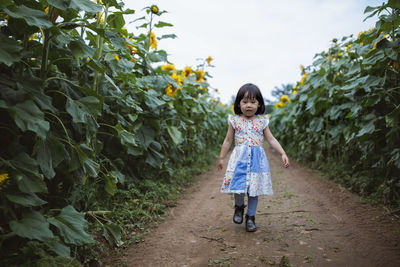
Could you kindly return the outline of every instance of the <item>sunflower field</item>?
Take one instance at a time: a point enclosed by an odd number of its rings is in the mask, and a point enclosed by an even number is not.
[[[45,263],[57,265],[87,264],[96,259],[96,248],[103,239],[116,246],[122,245],[123,227],[131,231],[141,230],[144,223],[163,213],[167,202],[194,173],[199,171],[212,159],[211,155],[221,146],[226,125],[225,119],[229,109],[212,97],[208,69],[211,65],[211,57],[205,58],[197,66],[180,69],[167,59],[167,51],[158,49],[158,42],[168,38],[175,38],[175,34],[157,35],[158,28],[174,26],[160,19],[165,12],[154,5],[145,8],[147,16],[135,17],[136,32],[128,32],[126,17],[136,15],[135,10],[125,9],[123,3],[112,0],[91,1],[87,0],[0,0],[0,218],[0,265],[18,265],[41,266]]]
[[[332,179],[343,184],[363,196],[369,196],[381,203],[400,206],[400,51],[400,1],[390,0],[377,7],[366,7],[367,18],[377,15],[378,19],[374,28],[360,33],[357,38],[349,36],[334,40],[328,50],[315,55],[313,63],[306,67],[301,66],[302,79],[294,86],[292,94],[282,96],[272,115],[270,127],[287,150],[295,157],[316,167],[322,168]]]

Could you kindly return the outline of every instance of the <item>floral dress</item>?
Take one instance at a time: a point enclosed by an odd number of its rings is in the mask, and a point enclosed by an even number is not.
[[[268,125],[269,120],[267,116],[262,116],[258,115],[254,120],[247,120],[237,115],[229,115],[228,120],[229,124],[231,124],[235,131],[235,146],[230,157],[221,189],[221,193],[247,193],[251,196],[268,195],[273,195],[269,164],[263,147],[263,131]]]

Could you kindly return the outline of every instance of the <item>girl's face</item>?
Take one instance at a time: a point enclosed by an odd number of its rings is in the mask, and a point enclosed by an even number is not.
[[[246,93],[239,103],[239,108],[240,106],[241,111],[245,117],[250,117],[254,116],[260,106],[260,105],[256,98],[250,98],[249,99],[248,94],[246,91]]]

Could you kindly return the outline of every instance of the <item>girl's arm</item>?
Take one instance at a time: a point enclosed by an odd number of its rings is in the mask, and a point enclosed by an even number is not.
[[[285,168],[289,167],[289,160],[284,150],[280,144],[272,134],[267,125],[263,132],[266,139],[270,146],[281,154],[283,164]]]
[[[222,146],[219,158],[218,165],[218,169],[221,171],[223,167],[223,160],[228,152],[231,146],[234,136],[234,129],[230,123],[229,124],[229,125],[227,133]]]

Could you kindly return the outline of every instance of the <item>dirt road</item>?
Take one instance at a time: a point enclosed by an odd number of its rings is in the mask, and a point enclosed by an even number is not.
[[[257,232],[251,233],[246,232],[244,224],[240,225],[232,223],[233,207],[233,198],[229,195],[219,193],[223,172],[218,172],[216,164],[211,171],[198,177],[197,182],[186,191],[176,207],[169,210],[166,220],[160,223],[159,227],[147,236],[144,242],[133,245],[126,250],[118,265],[137,266],[364,266],[400,266],[400,221],[395,217],[386,215],[383,209],[361,203],[358,197],[339,186],[320,177],[317,173],[293,163],[288,169],[283,169],[279,156],[265,147],[270,164],[275,195],[271,197],[266,196],[260,197],[256,216]]]

